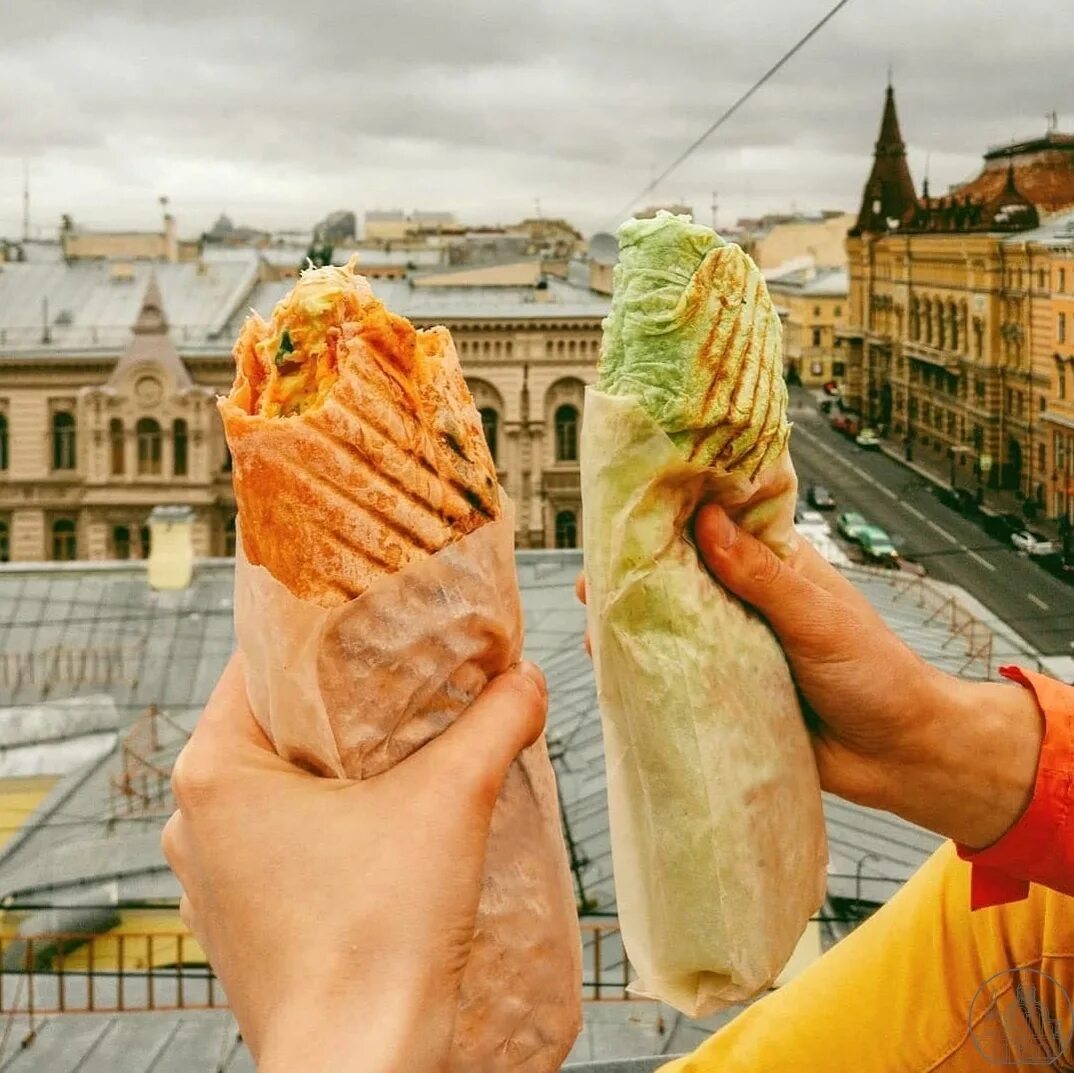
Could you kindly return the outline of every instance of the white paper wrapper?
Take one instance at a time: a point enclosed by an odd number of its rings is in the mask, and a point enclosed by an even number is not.
[[[625,948],[639,978],[632,988],[696,1017],[749,998],[775,980],[825,893],[827,851],[818,775],[791,677],[781,649],[766,625],[718,586],[699,561],[687,530],[701,498],[716,498],[751,529],[784,549],[794,537],[778,499],[794,494],[793,470],[764,476],[776,499],[766,498],[761,487],[691,465],[637,402],[589,389],[580,444],[587,610],[603,725],[616,896]]]
[[[435,555],[382,580],[356,600],[329,610],[296,598],[264,568],[250,564],[239,547],[236,563],[235,618],[252,710],[282,756],[319,774],[363,778],[385,771],[445,729],[493,677],[518,661],[522,649],[522,621],[513,550],[513,523],[511,511]],[[580,937],[552,770],[543,736],[513,764],[493,815],[473,948],[463,976],[451,1066],[452,1073],[551,1073],[559,1068],[580,1030]]]

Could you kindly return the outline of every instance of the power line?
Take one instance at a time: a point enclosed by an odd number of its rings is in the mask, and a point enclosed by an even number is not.
[[[690,156],[718,129],[728,120],[838,13],[851,0],[839,0],[819,21],[748,89],[738,98],[658,176],[628,202],[616,217],[616,224],[629,212],[635,204],[656,188]]]

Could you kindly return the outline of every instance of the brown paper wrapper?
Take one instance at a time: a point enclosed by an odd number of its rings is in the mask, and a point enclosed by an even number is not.
[[[378,582],[357,599],[330,610],[297,598],[264,568],[249,563],[239,545],[236,562],[235,619],[253,713],[282,756],[321,775],[366,779],[390,768],[444,730],[495,677],[519,660],[522,646],[522,617],[513,550],[513,520],[509,508],[503,518]],[[553,773],[543,736],[512,765],[493,814],[472,952],[463,974],[450,1068],[453,1073],[551,1073],[559,1068],[580,1030],[580,937]]]

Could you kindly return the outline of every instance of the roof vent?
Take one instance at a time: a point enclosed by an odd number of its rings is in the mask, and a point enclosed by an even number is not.
[[[73,322],[73,315],[72,311],[68,309],[64,309],[59,312],[54,320],[54,324],[58,326],[70,326]]]

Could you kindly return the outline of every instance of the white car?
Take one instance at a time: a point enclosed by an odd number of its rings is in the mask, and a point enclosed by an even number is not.
[[[1027,529],[1014,532],[1011,536],[1011,543],[1019,551],[1023,552],[1032,557],[1041,557],[1056,554],[1059,549],[1056,543],[1048,539],[1041,533]]]

